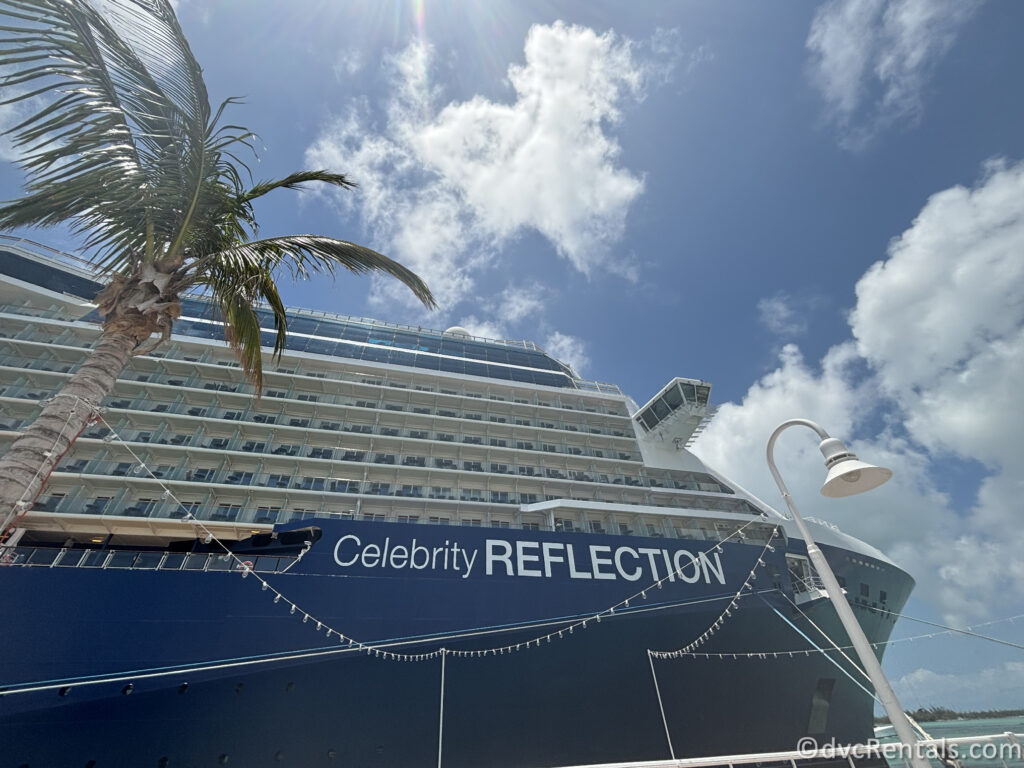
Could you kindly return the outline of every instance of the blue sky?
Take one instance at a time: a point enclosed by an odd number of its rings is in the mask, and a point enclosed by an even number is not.
[[[868,459],[894,467],[897,479],[867,498],[824,504],[811,434],[787,434],[779,443],[780,462],[801,508],[879,546],[915,574],[919,585],[909,615],[966,625],[1024,613],[1024,536],[1020,527],[1024,484],[1024,399],[1019,388],[1024,359],[1024,52],[1018,41],[1024,4],[993,0],[830,0],[824,3],[371,1],[179,0],[177,10],[215,98],[245,97],[229,117],[261,133],[257,177],[279,176],[300,167],[323,166],[349,173],[362,186],[355,192],[274,196],[259,209],[266,233],[318,232],[372,245],[421,272],[441,301],[440,311],[427,315],[396,285],[361,278],[287,286],[289,304],[443,328],[457,323],[483,335],[534,340],[590,378],[615,382],[641,403],[675,375],[709,379],[720,412],[695,449],[709,464],[777,507],[781,504],[763,462],[764,443],[776,424],[793,416],[813,417]],[[1024,706],[1024,652],[978,641],[932,638],[894,645],[885,661],[905,706]],[[1020,622],[991,624],[983,632],[1022,643]],[[14,197],[19,174],[7,162],[0,169],[0,193]],[[57,233],[35,236],[57,247],[74,247]],[[898,636],[932,631],[901,621]]]

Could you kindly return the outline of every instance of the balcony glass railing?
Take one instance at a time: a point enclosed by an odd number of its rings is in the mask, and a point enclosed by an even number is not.
[[[288,361],[289,367],[269,367],[264,370],[270,380],[281,375],[301,378],[321,378],[388,389],[402,389],[433,393],[443,400],[450,398],[486,400],[495,402],[514,403],[517,409],[521,405],[550,409],[555,413],[574,410],[610,417],[617,426],[624,427],[629,434],[632,428],[625,426],[630,417],[622,402],[582,401],[574,398],[575,393],[565,391],[559,394],[518,392],[511,399],[508,392],[481,392],[472,385],[461,386],[456,381],[413,386],[399,372],[381,371],[373,374],[338,367],[327,372],[303,361]],[[30,325],[25,325],[15,333],[0,333],[1,338],[15,338],[22,343],[46,345],[52,351],[54,344],[65,347],[64,354],[89,348],[95,341],[92,327],[67,329],[55,339],[53,335],[37,331]],[[208,369],[212,366],[238,368],[237,362],[225,359],[216,351],[197,352],[192,356],[176,342],[139,360],[163,359],[172,364],[192,363],[201,369]],[[35,311],[39,316],[59,319],[65,316],[55,309],[5,305],[0,305],[0,312],[17,315]],[[616,386],[601,383],[576,380],[582,390],[622,395]],[[90,333],[90,338],[82,338],[82,332]]]
[[[477,472],[487,475],[503,475],[517,478],[572,483],[615,485],[642,488],[664,489],[670,494],[679,491],[733,494],[732,490],[720,484],[711,476],[703,473],[671,471],[669,481],[648,477],[642,473],[635,475],[586,469],[518,462],[513,460],[495,461],[470,461],[412,453],[340,447],[331,448],[307,444],[234,437],[218,437],[201,434],[180,433],[163,427],[151,429],[118,429],[118,435],[126,442],[158,446],[203,448],[220,452],[246,453],[267,457],[319,459],[323,461],[392,466],[414,469]],[[59,472],[86,473],[87,459],[68,459],[60,465]],[[88,439],[104,439],[111,434],[107,428],[94,426],[83,432],[82,437]],[[0,419],[0,430],[13,431],[22,427],[24,419]],[[167,472],[172,467],[160,465],[160,456],[156,454],[150,462],[155,472]],[[125,475],[130,471],[127,464],[118,470],[101,474]]]
[[[647,494],[634,498],[599,488],[589,491],[586,496],[573,492],[550,493],[554,488],[545,487],[546,493],[534,485],[516,482],[514,488],[482,488],[464,476],[455,476],[461,481],[447,485],[438,484],[436,475],[427,469],[422,483],[411,483],[407,470],[390,470],[386,464],[376,470],[377,477],[366,479],[338,476],[338,468],[332,466],[325,474],[251,471],[227,468],[203,468],[161,465],[158,460],[148,459],[145,470],[134,462],[78,459],[68,459],[58,465],[55,475],[68,473],[106,477],[137,477],[148,480],[151,473],[161,480],[201,484],[205,487],[216,486],[316,492],[320,494],[402,497],[422,499],[454,499],[493,504],[517,505],[535,503],[538,498],[574,498],[584,501],[647,505],[747,514],[761,514],[758,510],[743,499],[726,497],[679,494],[654,498]],[[143,500],[132,506],[120,506],[114,514],[141,517],[181,517],[186,512],[176,505],[152,500]],[[106,503],[100,508],[64,501],[51,510],[66,513],[111,514]],[[236,509],[230,519],[238,518]],[[231,514],[216,511],[212,514]]]
[[[211,420],[218,420],[359,434],[452,442],[496,448],[510,448],[618,461],[640,462],[640,456],[636,451],[605,445],[576,444],[535,437],[531,432],[530,436],[521,438],[505,429],[500,432],[491,426],[494,422],[480,420],[480,433],[465,432],[457,429],[432,428],[430,418],[423,424],[399,427],[393,425],[342,420],[333,412],[329,418],[291,411],[274,413],[248,408],[244,402],[237,407],[198,404],[179,398],[173,401],[154,400],[139,396],[111,395],[102,403],[107,408],[139,411],[160,414],[189,416]],[[33,386],[0,386],[0,396],[40,401],[52,395],[51,389]],[[523,425],[507,425],[513,428],[525,429]]]
[[[577,421],[545,417],[527,418],[518,415],[507,405],[507,412],[484,414],[472,409],[453,407],[442,407],[412,402],[393,402],[385,398],[370,399],[363,397],[306,392],[296,388],[278,389],[269,385],[264,393],[263,407],[268,410],[273,398],[280,398],[302,403],[360,409],[372,413],[379,411],[408,413],[417,416],[438,416],[444,418],[465,419],[495,424],[530,427],[541,430],[553,430],[634,440],[633,434],[624,430],[621,426],[604,423],[588,423],[585,418]],[[164,385],[207,392],[224,392],[252,395],[250,385],[241,382],[212,380],[194,373],[184,374],[149,372],[128,369],[120,375],[119,380]],[[0,354],[0,365],[21,370],[36,370],[63,373],[70,373],[76,364],[61,360],[34,358],[13,354]]]
[[[119,429],[118,434],[125,442],[183,447],[188,446],[226,452],[248,453],[265,457],[291,457],[420,469],[479,472],[486,474],[586,483],[610,484],[633,487],[732,494],[732,490],[720,484],[711,476],[704,473],[672,471],[672,485],[668,486],[663,481],[640,474],[634,475],[589,469],[583,470],[567,467],[513,461],[469,460],[425,455],[427,451],[415,453],[385,450],[381,447],[374,451],[344,446],[331,448],[303,443],[289,443],[240,437],[218,437],[173,432],[169,429]],[[82,438],[105,439],[111,434],[106,427],[92,427],[83,432]],[[70,468],[73,462],[64,462],[63,471],[81,471]]]

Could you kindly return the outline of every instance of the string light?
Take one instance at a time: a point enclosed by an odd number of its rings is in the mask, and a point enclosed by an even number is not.
[[[326,626],[328,638],[332,632],[338,635],[340,643],[347,640],[349,646],[388,660],[416,661],[434,659],[444,655],[467,657],[480,657],[498,652],[502,655],[539,645],[542,638],[550,643],[554,633],[543,635],[515,645],[470,651],[457,651],[442,649],[424,654],[407,654],[388,651],[347,638],[337,630],[314,617],[317,632]],[[111,430],[110,438],[119,440],[137,462],[139,472],[145,471],[164,488],[164,497],[173,499],[184,512],[184,519],[191,521],[205,534],[204,540],[207,545],[215,541],[225,552],[224,558],[235,560],[236,567],[245,577],[252,573],[261,585],[261,591],[273,589],[275,605],[282,599],[282,593],[270,586],[269,582],[253,569],[247,561],[243,561],[200,520],[174,496],[173,492],[147,467],[143,461],[100,414],[95,418]],[[662,590],[665,581],[675,582],[682,569],[676,568],[654,583],[600,612],[571,624],[558,631],[558,637],[562,639],[565,628],[572,635],[575,628],[586,629],[588,621],[593,620],[600,623],[603,617],[613,617],[617,609],[630,607],[630,600],[638,598],[645,600],[651,585]],[[697,555],[720,554],[724,551],[721,544],[733,539],[746,540],[745,529],[756,523],[764,524],[768,518],[763,515],[740,526],[713,546]],[[766,545],[740,590],[730,603],[724,615],[735,608],[738,598],[747,590],[757,568],[765,565],[764,556]],[[701,643],[723,624],[721,615],[701,637]],[[298,605],[288,600],[289,614],[294,615],[298,610]],[[778,536],[778,527],[774,526],[769,533],[769,542]],[[303,610],[303,623],[307,623],[312,615]],[[301,558],[308,549],[308,545],[297,557]]]
[[[739,589],[735,594],[729,604],[719,615],[707,630],[693,641],[680,649],[672,651],[659,651],[649,650],[649,654],[656,658],[662,659],[669,658],[678,658],[692,654],[695,648],[700,647],[724,625],[726,618],[731,616],[739,601],[747,593],[753,591],[752,582],[756,580],[758,569],[765,566],[764,554],[779,531],[777,527],[772,530],[768,541]]]

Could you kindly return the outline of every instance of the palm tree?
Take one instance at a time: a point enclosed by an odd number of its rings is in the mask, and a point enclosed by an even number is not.
[[[345,175],[319,170],[297,172],[279,180],[247,185],[248,169],[238,158],[238,150],[252,150],[253,133],[219,120],[230,99],[212,112],[200,69],[167,0],[77,0],[0,0],[0,60],[6,104],[28,99],[44,99],[45,106],[11,130],[27,177],[25,197],[0,206],[0,230],[67,224],[85,239],[85,250],[106,284],[95,300],[103,320],[101,338],[88,358],[0,459],[0,536],[17,516],[30,508],[51,470],[90,420],[131,356],[149,352],[167,338],[180,312],[179,298],[185,290],[203,291],[221,310],[226,336],[259,394],[262,366],[259,323],[253,304],[265,301],[275,316],[277,357],[285,347],[286,315],[274,278],[284,268],[297,277],[334,272],[339,265],[355,273],[384,272],[401,280],[428,307],[435,304],[427,286],[410,270],[372,250],[346,241],[312,235],[259,238],[252,201],[278,188],[295,189],[310,182],[353,187]]]

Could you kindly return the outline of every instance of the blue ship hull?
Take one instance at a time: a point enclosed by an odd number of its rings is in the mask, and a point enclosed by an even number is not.
[[[301,560],[284,573],[20,566],[1,567],[9,629],[0,666],[2,766],[67,766],[436,766],[473,766],[550,766],[670,757],[662,709],[676,757],[789,749],[808,732],[821,680],[833,680],[824,731],[814,735],[848,742],[870,738],[872,705],[867,695],[820,652],[780,658],[713,658],[649,659],[648,651],[685,647],[714,624],[754,570],[749,592],[699,651],[737,653],[811,649],[815,631],[794,604],[784,555],[803,543],[778,539],[772,551],[754,543],[722,543],[720,552],[699,556],[712,542],[318,519],[324,535]],[[913,581],[893,567],[823,546],[838,573],[852,584],[869,577],[890,594],[889,610],[900,610]],[[800,607],[837,642],[846,642],[825,599]],[[857,612],[872,642],[886,641],[893,623],[866,608]],[[512,650],[445,657],[442,694],[442,659],[396,660],[379,654],[429,654],[440,648],[458,652]],[[350,645],[328,629],[369,646]],[[670,563],[685,565],[669,580]],[[615,614],[592,618],[618,603]]]

